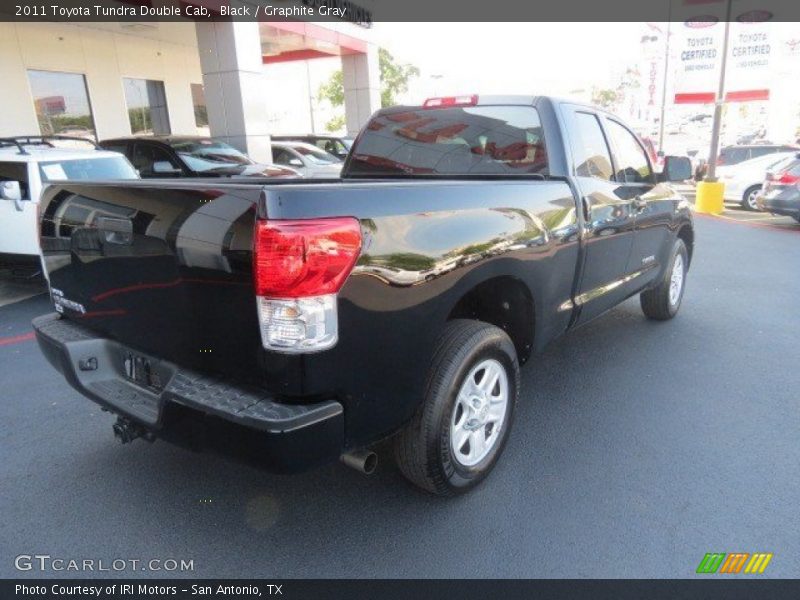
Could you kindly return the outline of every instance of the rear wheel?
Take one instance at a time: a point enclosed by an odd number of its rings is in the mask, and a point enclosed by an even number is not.
[[[519,367],[513,343],[504,331],[487,323],[465,320],[454,320],[447,324],[435,351],[423,402],[412,420],[395,438],[395,455],[400,470],[414,484],[437,495],[447,496],[465,492],[476,485],[488,475],[501,455],[510,431],[519,389]]]
[[[646,317],[657,320],[668,320],[676,315],[680,307],[684,291],[686,275],[688,268],[688,253],[682,239],[675,239],[667,268],[661,280],[656,287],[641,293],[640,299],[642,309]]]
[[[754,211],[758,210],[757,202],[756,201],[759,193],[761,189],[761,185],[749,187],[744,193],[742,199],[740,203],[743,208]]]

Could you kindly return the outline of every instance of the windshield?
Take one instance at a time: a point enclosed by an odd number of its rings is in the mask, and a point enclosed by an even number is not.
[[[173,143],[172,147],[185,162],[190,169],[200,172],[223,168],[238,167],[253,164],[251,159],[235,148],[223,142],[209,139]]]
[[[39,164],[41,178],[43,183],[60,180],[93,180],[116,179],[138,179],[138,174],[128,160],[120,155],[112,157],[104,157],[77,159],[71,159],[43,162]]]
[[[321,165],[341,163],[341,160],[335,156],[323,150],[310,146],[296,146],[292,148],[310,162],[314,164]]]

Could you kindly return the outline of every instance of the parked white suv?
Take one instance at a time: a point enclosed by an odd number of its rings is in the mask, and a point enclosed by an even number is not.
[[[39,247],[37,229],[37,211],[41,191],[49,182],[63,180],[138,179],[138,173],[124,156],[116,152],[75,147],[71,148],[56,147],[61,143],[89,142],[80,138],[31,136],[14,138],[0,138],[0,264],[22,265],[38,263]]]

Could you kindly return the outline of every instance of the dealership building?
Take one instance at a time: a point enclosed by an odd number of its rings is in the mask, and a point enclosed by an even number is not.
[[[354,134],[380,105],[378,54],[367,0],[360,9],[358,22],[340,19],[323,22],[301,21],[203,21],[68,23],[0,22],[0,79],[3,83],[3,109],[0,113],[0,136],[62,133],[106,139],[120,136],[158,134],[208,134],[223,139],[260,161],[270,161],[270,133],[307,133],[310,129],[323,130],[322,123],[314,124],[314,89],[309,75],[312,63],[326,63],[342,69],[346,131]],[[285,114],[287,119],[275,119],[274,114]]]

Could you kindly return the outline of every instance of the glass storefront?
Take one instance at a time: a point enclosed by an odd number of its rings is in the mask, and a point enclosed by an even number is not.
[[[190,84],[193,104],[196,128],[206,128],[209,126],[206,102],[204,92],[204,86],[201,84],[194,84]]]
[[[128,115],[132,134],[171,134],[164,85],[162,81],[128,78],[124,78],[123,83],[128,111]]]
[[[71,135],[93,139],[96,137],[94,121],[85,78],[83,74],[36,70],[28,70],[28,76],[41,135]]]

